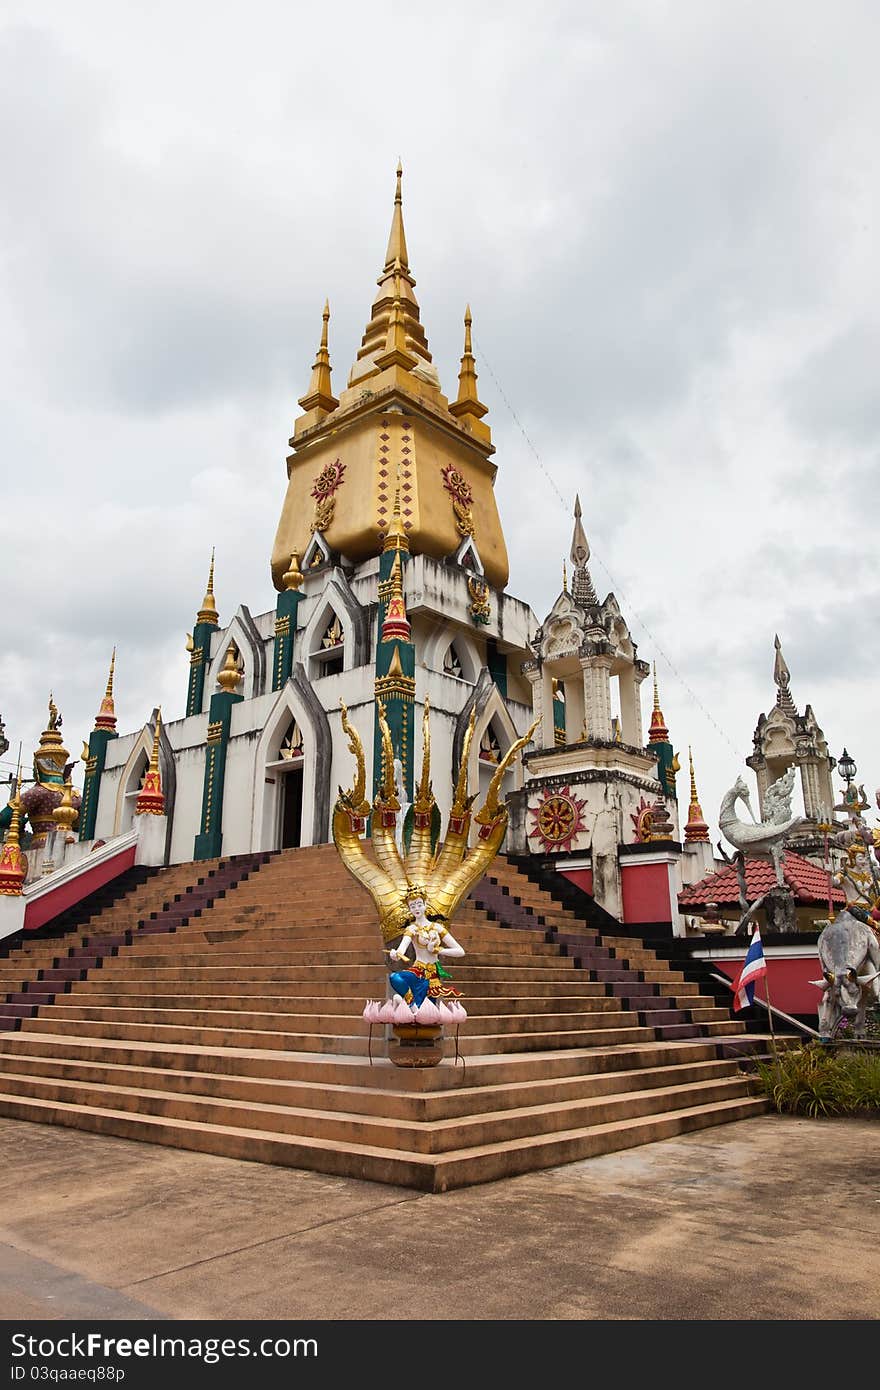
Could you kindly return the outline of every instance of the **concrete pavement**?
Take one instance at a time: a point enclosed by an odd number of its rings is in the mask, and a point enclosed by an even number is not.
[[[448,1319],[875,1319],[880,1285],[880,1125],[875,1121],[821,1121],[765,1116],[521,1177],[440,1195],[169,1149],[1,1118],[0,1318],[117,1318]]]

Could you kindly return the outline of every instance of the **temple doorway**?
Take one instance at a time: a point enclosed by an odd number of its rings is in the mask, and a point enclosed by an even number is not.
[[[280,837],[279,848],[283,850],[301,846],[302,824],[303,772],[302,766],[286,769],[280,777],[281,787],[281,796]]]

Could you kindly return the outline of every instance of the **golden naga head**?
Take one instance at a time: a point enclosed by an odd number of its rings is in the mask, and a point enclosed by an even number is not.
[[[431,824],[437,809],[430,778],[430,705],[426,698],[423,721],[423,750],[421,774],[412,807],[412,834],[404,855],[398,848],[397,837],[400,802],[394,774],[394,750],[383,703],[376,701],[381,739],[381,781],[372,807],[365,797],[365,761],[361,740],[342,705],[342,724],[357,764],[354,784],[349,791],[340,788],[332,819],[334,841],[347,870],[368,889],[375,902],[384,941],[389,942],[400,936],[412,915],[410,902],[421,897],[428,912],[450,919],[462,899],[485,873],[502,844],[508,823],[508,809],[499,796],[503,777],[517,756],[532,738],[538,720],[508,750],[494,771],[483,805],[473,818],[480,829],[475,846],[468,846],[474,796],[468,793],[468,757],[476,719],[472,714],[463,744],[461,766],[444,838],[434,846]],[[369,816],[371,856],[362,837]]]

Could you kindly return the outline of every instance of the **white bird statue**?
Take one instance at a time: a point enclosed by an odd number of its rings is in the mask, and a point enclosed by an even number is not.
[[[743,801],[754,821],[748,788],[741,776],[723,798],[719,814],[719,826],[726,839],[745,856],[772,860],[780,888],[785,886],[782,870],[783,841],[805,820],[801,815],[790,816],[784,820],[772,819],[752,824],[740,821],[735,814],[736,801]],[[767,789],[764,802],[772,808],[771,814],[775,817],[781,808],[790,809],[790,797],[793,780],[784,776]]]

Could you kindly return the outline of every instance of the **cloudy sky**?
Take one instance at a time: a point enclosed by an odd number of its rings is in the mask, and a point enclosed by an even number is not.
[[[221,618],[244,600],[256,614],[274,605],[268,560],[285,488],[287,444],[329,294],[335,386],[345,383],[383,260],[398,155],[404,160],[407,240],[430,345],[446,389],[455,388],[464,302],[473,304],[481,386],[497,446],[497,493],[511,557],[511,588],[543,617],[557,594],[578,490],[600,591],[615,590],[645,658],[657,660],[664,709],[677,747],[693,744],[704,809],[710,821],[749,751],[756,718],[773,703],[773,634],[780,632],[798,706],[811,702],[836,755],[846,742],[870,791],[880,783],[875,707],[880,589],[872,546],[878,502],[880,291],[878,160],[880,12],[870,0],[638,3],[351,3],[77,0],[0,0],[0,279],[4,544],[0,707],[12,748],[33,749],[52,687],[74,755],[92,724],[115,642],[120,729],[139,727],[158,702],[170,719],[183,714],[188,668],[183,642],[201,598],[213,543]]]

